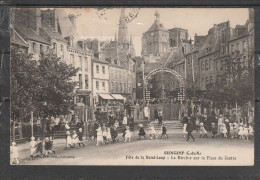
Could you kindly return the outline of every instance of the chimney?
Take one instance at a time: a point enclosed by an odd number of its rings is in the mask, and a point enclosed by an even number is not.
[[[76,16],[73,14],[69,14],[69,16],[68,16],[73,26],[76,28],[76,26],[75,22]]]
[[[36,8],[35,11],[36,16],[36,20],[35,24],[36,22],[35,30],[38,35],[40,33],[41,21],[41,13],[40,8]]]
[[[38,34],[39,34],[41,25],[41,12],[39,8],[31,8],[33,9],[28,8],[28,9],[21,10],[24,11],[27,16],[27,18],[25,15],[25,21],[28,22],[30,28],[31,28]]]

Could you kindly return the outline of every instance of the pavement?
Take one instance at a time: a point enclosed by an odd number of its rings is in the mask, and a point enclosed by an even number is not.
[[[86,147],[64,150],[65,144],[65,139],[55,139],[53,148],[57,153],[45,157],[33,160],[29,160],[29,156],[30,152],[28,143],[19,145],[18,144],[20,165],[196,165],[252,165],[254,162],[254,141],[252,140],[231,139],[221,138],[198,138],[199,136],[198,132],[194,131],[195,141],[187,141],[184,138],[181,130],[176,130],[172,131],[168,131],[169,138],[157,139],[150,140],[147,135],[147,139],[138,140],[138,132],[133,132],[131,142],[123,142],[122,134],[119,134],[119,143],[96,146],[96,140],[84,140]],[[188,158],[200,158],[200,161],[191,160]],[[180,156],[175,152],[185,152]],[[203,161],[203,157],[207,159]]]

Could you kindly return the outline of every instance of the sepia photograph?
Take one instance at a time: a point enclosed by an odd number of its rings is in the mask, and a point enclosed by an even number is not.
[[[254,61],[255,57],[254,30],[254,8],[169,8],[109,7],[90,8],[10,8],[10,161],[10,165],[54,165],[91,166],[95,165],[112,166],[254,166],[254,132],[255,128],[254,111]]]

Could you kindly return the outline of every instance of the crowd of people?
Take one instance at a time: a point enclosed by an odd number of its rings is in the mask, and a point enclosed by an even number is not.
[[[184,138],[187,138],[188,141],[190,137],[194,140],[195,140],[194,136],[192,135],[192,131],[195,130],[200,133],[199,138],[207,138],[211,135],[212,138],[231,138],[229,139],[238,138],[247,140],[254,137],[254,131],[253,124],[249,124],[244,122],[232,122],[232,120],[227,116],[223,116],[223,114],[210,116],[208,118],[206,115],[194,116],[193,115],[189,116],[185,114],[183,118],[182,117],[183,128]]]

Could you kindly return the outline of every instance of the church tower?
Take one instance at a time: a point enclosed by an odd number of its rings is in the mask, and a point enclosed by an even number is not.
[[[169,48],[169,33],[167,29],[160,23],[160,15],[156,10],[155,15],[155,20],[151,27],[144,33],[143,32],[142,41],[142,55],[145,56],[150,56],[151,54],[155,56],[157,56],[161,54],[162,53],[166,53]]]
[[[128,32],[127,23],[125,17],[125,9],[123,8],[121,8],[121,13],[119,21],[119,26],[118,37],[118,41],[119,45],[124,46],[122,47],[129,48],[127,47],[129,44],[128,36]]]

